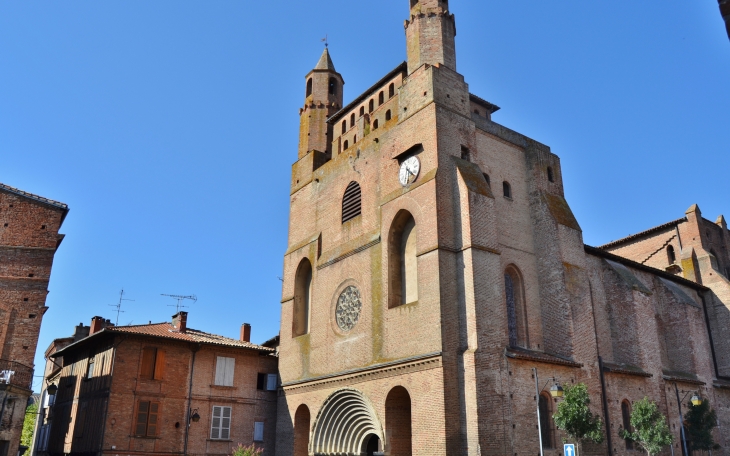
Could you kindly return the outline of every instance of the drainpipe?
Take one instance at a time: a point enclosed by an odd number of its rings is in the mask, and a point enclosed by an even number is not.
[[[608,408],[608,403],[606,391],[606,387],[602,357],[600,356],[598,357],[599,367],[599,374],[601,386],[601,391],[604,413],[604,417],[606,424],[606,433],[608,449],[608,455],[611,456],[612,454],[612,439],[611,435],[610,414]]]
[[[192,394],[194,367],[197,352],[200,348],[200,344],[191,347],[192,354],[192,358],[190,372],[188,395],[187,414],[186,412],[185,424],[184,451],[183,456],[187,456],[190,422]]]

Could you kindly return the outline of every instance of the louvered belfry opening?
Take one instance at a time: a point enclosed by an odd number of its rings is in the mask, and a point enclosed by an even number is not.
[[[342,224],[360,215],[361,213],[361,188],[359,184],[353,181],[348,186],[344,194],[342,206]]]

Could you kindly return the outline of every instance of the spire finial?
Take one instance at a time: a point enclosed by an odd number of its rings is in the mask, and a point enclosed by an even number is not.
[[[328,35],[327,35],[320,41],[324,42],[325,46],[325,48],[328,48]]]

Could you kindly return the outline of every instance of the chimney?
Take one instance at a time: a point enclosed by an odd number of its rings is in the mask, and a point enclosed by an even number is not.
[[[89,326],[85,326],[83,325],[85,324],[81,323],[77,326],[76,325],[74,336],[73,335],[74,342],[78,341],[88,336],[89,336],[90,328]]]
[[[251,325],[247,323],[244,323],[241,327],[240,336],[240,340],[244,342],[250,342],[251,329]]]
[[[105,321],[103,317],[96,316],[92,318],[90,328],[89,335],[92,335],[101,331],[104,327],[104,321]]]
[[[172,323],[174,330],[181,333],[185,333],[187,328],[187,319],[188,313],[184,311],[181,311],[176,314],[173,317]]]

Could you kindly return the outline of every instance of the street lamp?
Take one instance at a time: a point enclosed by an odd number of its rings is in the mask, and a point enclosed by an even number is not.
[[[48,395],[53,396],[55,396],[58,390],[58,386],[56,384],[52,384],[48,386],[46,390]]]
[[[697,406],[701,405],[703,401],[702,400],[698,395],[696,392],[691,398],[690,400],[693,406]]]
[[[199,422],[201,418],[198,412],[198,409],[192,409],[189,416],[189,423],[191,422],[195,422],[195,423]]]
[[[556,383],[551,387],[550,392],[551,396],[556,399],[561,398],[564,396],[564,391],[561,385],[556,381]]]
[[[540,456],[544,456],[542,438],[542,429],[540,413],[540,394],[547,386],[551,381],[555,383],[550,389],[550,395],[555,399],[562,398],[564,395],[564,390],[556,378],[552,377],[546,382],[542,389],[539,388],[539,382],[537,368],[532,368],[535,380],[536,394],[535,398],[536,402],[537,418],[539,434],[539,440]]]

